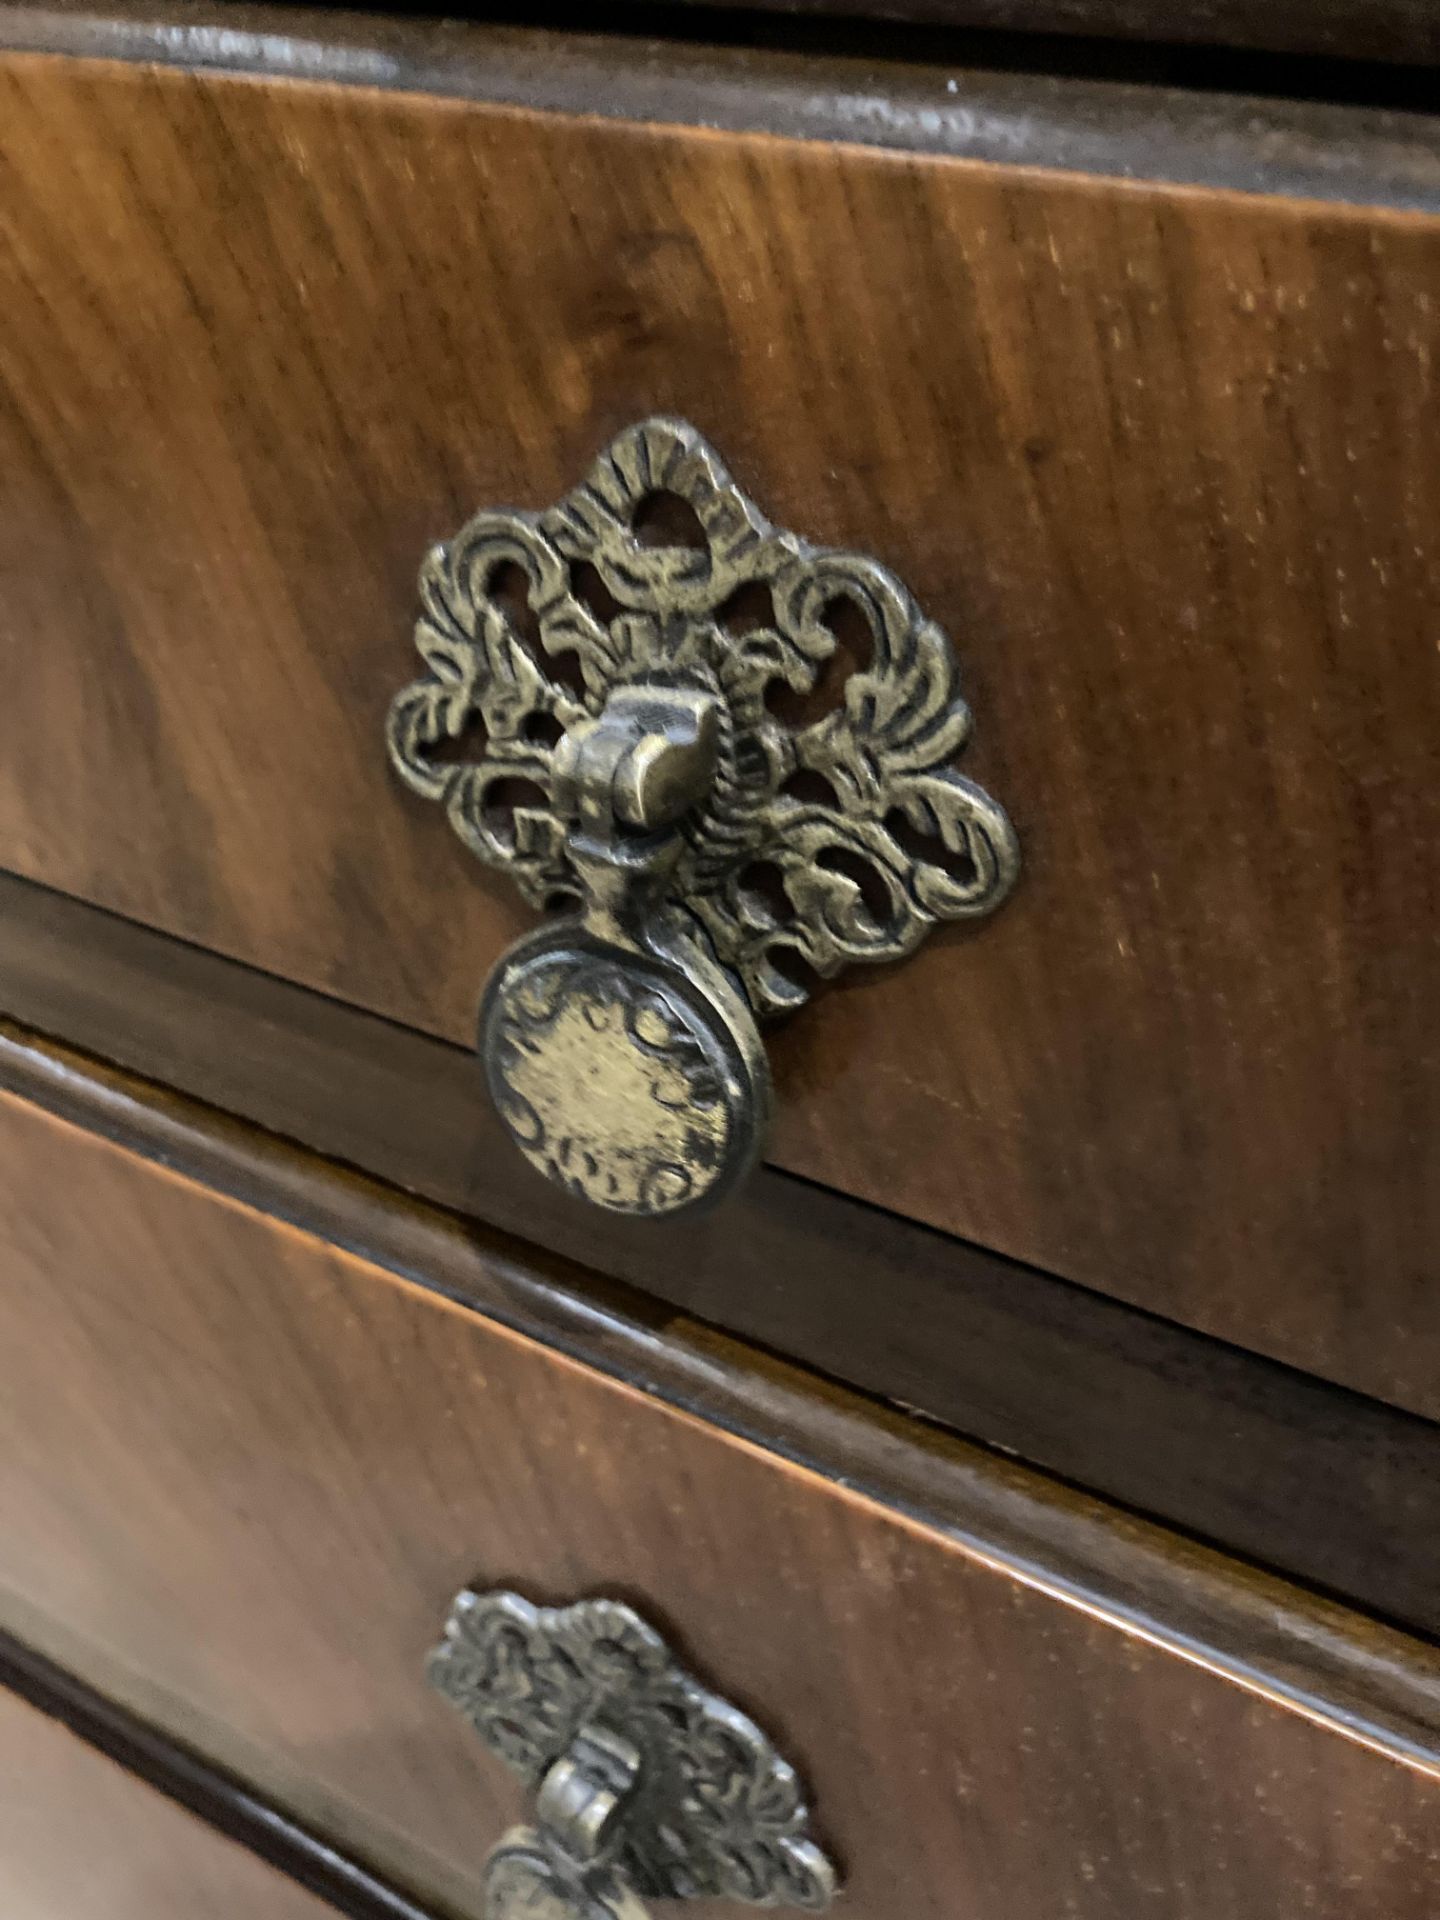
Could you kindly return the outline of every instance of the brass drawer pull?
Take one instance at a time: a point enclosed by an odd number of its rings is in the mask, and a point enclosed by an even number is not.
[[[1001,901],[1019,872],[1017,840],[1001,806],[948,766],[970,730],[948,641],[889,570],[865,555],[823,550],[768,524],[689,425],[656,418],[622,432],[574,492],[546,512],[484,511],[424,562],[416,643],[428,671],[393,701],[386,732],[391,764],[416,792],[443,803],[454,830],[482,860],[509,871],[532,906],[565,910],[502,957],[483,996],[479,1043],[494,1103],[523,1153],[550,1178],[594,1202],[622,1212],[656,1215],[717,1198],[750,1168],[763,1140],[771,1096],[758,1020],[790,1012],[850,961],[889,961],[910,953],[937,921],[983,916]],[[829,709],[810,716],[786,708],[814,692],[848,622],[867,655]]]
[[[605,1599],[588,1600],[562,1609],[538,1608],[512,1593],[464,1591],[454,1603],[442,1642],[429,1659],[429,1678],[495,1752],[536,1789],[535,1824],[509,1830],[491,1852],[486,1867],[486,1920],[646,1920],[642,1898],[728,1898],[756,1904],[825,1908],[836,1890],[835,1870],[807,1833],[807,1813],[794,1772],[751,1720],[683,1672],[657,1634],[630,1607]]]

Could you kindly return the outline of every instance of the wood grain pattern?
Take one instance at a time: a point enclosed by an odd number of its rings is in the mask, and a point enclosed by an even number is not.
[[[148,1786],[18,1696],[0,1690],[0,1900],[14,1920],[192,1920],[197,1913],[215,1920],[323,1920],[333,1909]]]
[[[990,927],[941,937],[897,973],[846,985],[776,1037],[779,1163],[1304,1368],[1434,1415],[1440,1374],[1440,1045],[1435,977],[1440,881],[1440,460],[1423,421],[1440,333],[1440,224],[1432,219],[1039,175],[791,142],[549,117],[458,102],[13,57],[0,69],[0,253],[9,338],[0,404],[6,700],[0,713],[0,860],[30,875],[450,1039],[468,1041],[481,976],[522,916],[418,802],[391,788],[377,744],[385,702],[406,676],[416,558],[480,501],[547,501],[623,421],[661,407],[692,417],[777,519],[892,562],[957,635],[978,726],[968,766],[1015,814],[1029,862],[1021,893]]]
[[[1440,1531],[1440,1427],[765,1167],[723,1211],[651,1233],[571,1200],[509,1155],[472,1054],[9,876],[0,875],[0,1005],[32,1031],[0,1020],[0,1083],[42,1106],[381,1258],[384,1245],[410,1270],[584,1356],[579,1301],[606,1297],[612,1336],[617,1312],[632,1322],[633,1344],[608,1347],[609,1365],[687,1404],[697,1390],[662,1302],[769,1347],[1262,1564],[1343,1595],[1374,1613],[1440,1635],[1433,1543]],[[174,1089],[525,1240],[535,1284],[487,1291],[471,1239],[406,1265],[388,1225],[403,1202],[352,1186],[337,1211],[334,1181],[317,1183],[302,1163],[280,1162],[249,1129],[220,1134],[214,1115],[161,1089]],[[709,1416],[749,1431],[768,1387],[738,1366],[717,1396],[714,1350],[704,1356]],[[557,1289],[533,1265],[541,1248],[577,1264]],[[668,1320],[663,1347],[643,1329]],[[840,1456],[835,1468],[854,1476],[858,1461]]]
[[[1440,1848],[1440,1754],[1415,1767],[1281,1705],[1262,1671],[1303,1596],[1256,1584],[1254,1666],[1222,1672],[1192,1634],[1189,1658],[1062,1592],[1046,1567],[1009,1564],[980,1538],[923,1524],[744,1443],[347,1255],[7,1097],[2,1098],[0,1493],[4,1623],[417,1891],[475,1912],[474,1869],[518,1798],[420,1677],[421,1659],[452,1592],[467,1580],[514,1584],[540,1598],[613,1591],[638,1603],[684,1646],[696,1667],[758,1713],[807,1772],[823,1831],[846,1867],[852,1920],[973,1920],[1007,1910],[1052,1920],[1233,1920],[1302,1909],[1321,1920],[1427,1920]],[[1416,1644],[1406,1656],[1434,1700],[1440,1693],[1433,1656]],[[1250,1583],[1198,1556],[1194,1582]],[[1387,1637],[1354,1621],[1353,1644],[1376,1658]],[[1015,1471],[996,1462],[979,1470],[998,1487]]]

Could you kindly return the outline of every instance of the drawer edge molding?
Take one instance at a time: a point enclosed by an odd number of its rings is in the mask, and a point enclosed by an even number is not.
[[[1410,210],[1440,209],[1440,134],[1434,121],[1404,110],[1234,95],[1134,83],[665,40],[244,5],[138,0],[72,8],[14,0],[0,6],[0,53],[57,55],[280,80],[422,93],[531,111],[863,146],[1016,167]]]
[[[158,1164],[170,1177],[215,1188],[231,1202],[273,1217],[702,1419],[944,1535],[983,1565],[1381,1754],[1440,1777],[1440,1649],[951,1436],[652,1305],[570,1263],[552,1259],[302,1152],[290,1144],[5,1024],[0,1034],[0,1099],[19,1101]]]
[[[0,873],[0,1006],[17,1026],[0,1050],[0,1083],[159,1157],[172,1153],[224,1187],[232,1177],[194,1126],[164,1130],[161,1085],[499,1232],[612,1281],[619,1310],[642,1325],[673,1309],[957,1431],[1121,1505],[1440,1639],[1440,1602],[1426,1545],[1440,1523],[1440,1426],[766,1166],[719,1220],[672,1223],[660,1234],[574,1204],[508,1157],[472,1058],[462,1050],[13,876]],[[527,1331],[561,1345],[575,1332],[576,1295],[537,1283],[526,1294]],[[35,1034],[63,1036],[72,1054],[110,1063],[152,1087],[149,1105],[80,1058],[75,1076]],[[652,1361],[633,1352],[616,1367],[648,1385]]]
[[[0,1687],[63,1725],[83,1742],[353,1920],[437,1920],[437,1916],[268,1802],[239,1780],[181,1746],[4,1630],[0,1630]]]

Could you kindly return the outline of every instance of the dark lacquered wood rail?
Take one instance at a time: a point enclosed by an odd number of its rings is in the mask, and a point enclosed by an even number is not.
[[[1008,36],[1066,35],[1062,45],[1036,48],[1029,58],[1036,63],[1083,67],[1085,38],[1143,44],[1155,67],[1184,81],[1186,56],[1197,80],[1212,79],[1222,70],[1223,53],[1207,64],[1195,59],[1196,49],[1253,49],[1264,53],[1348,60],[1433,65],[1440,56],[1440,18],[1430,0],[1208,0],[1204,6],[1174,6],[1163,0],[745,0],[745,4],[779,15],[802,18],[819,31],[824,21],[884,21],[893,35],[899,22],[930,29],[976,29]],[[1269,69],[1275,80],[1288,73],[1292,95],[1338,83],[1336,74],[1307,70],[1307,62],[1281,61]],[[999,51],[1013,60],[1026,57],[1009,41]],[[737,0],[718,0],[733,20]],[[978,54],[986,44],[983,36],[966,42]],[[1178,49],[1172,63],[1164,58],[1165,49]],[[691,0],[698,6],[714,5],[714,0]],[[668,0],[656,0],[657,15]]]

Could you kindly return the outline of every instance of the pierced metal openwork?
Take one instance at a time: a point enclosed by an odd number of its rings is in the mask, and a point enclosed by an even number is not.
[[[769,1076],[756,1021],[792,1011],[848,963],[891,961],[910,953],[936,923],[990,913],[1019,873],[1016,837],[1001,806],[951,767],[971,728],[948,640],[892,572],[866,555],[820,549],[769,524],[690,425],[656,418],[620,433],[575,491],[545,512],[484,511],[424,562],[416,643],[427,671],[394,700],[386,733],[392,765],[413,790],[442,804],[456,833],[483,861],[509,872],[530,904],[564,913],[502,960],[482,1003],[481,1048],[496,1105],[524,1153],[553,1180],[618,1211],[657,1215],[717,1197],[754,1161],[768,1116]],[[858,629],[865,655],[821,712],[796,717],[795,703],[815,696],[846,630]]]
[[[487,1920],[644,1920],[643,1899],[723,1897],[753,1904],[823,1909],[836,1891],[836,1872],[807,1832],[807,1812],[795,1774],[754,1722],[684,1672],[655,1631],[624,1604],[599,1598],[560,1609],[538,1608],[512,1592],[462,1592],[428,1668],[431,1682],[469,1720],[487,1746],[536,1790],[536,1823],[505,1833],[486,1863]]]

